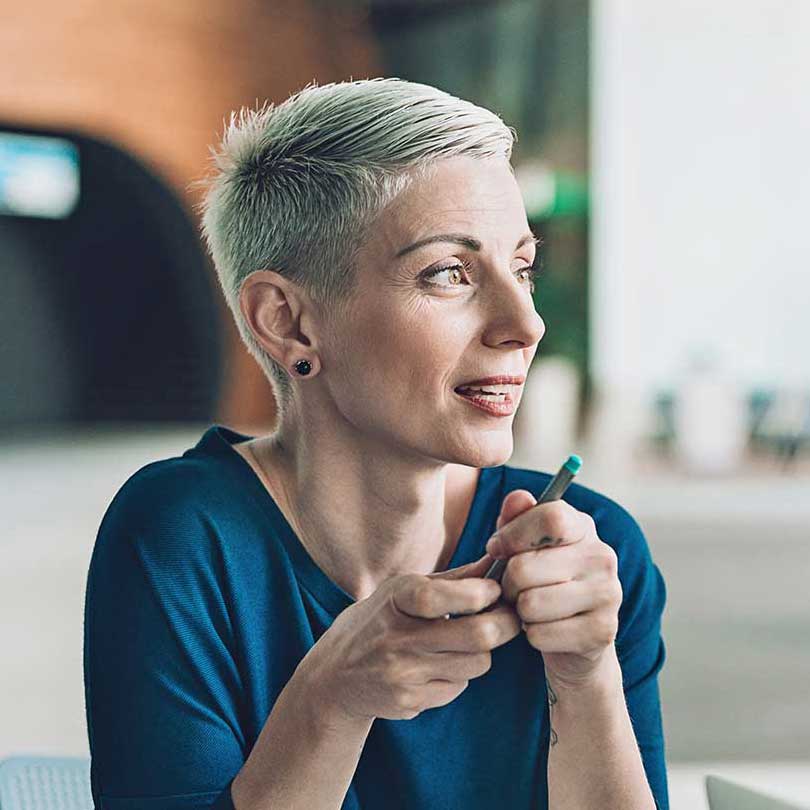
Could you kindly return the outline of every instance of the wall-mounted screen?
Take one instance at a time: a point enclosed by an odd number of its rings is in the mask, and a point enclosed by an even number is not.
[[[75,144],[64,139],[35,135],[24,135],[0,131],[0,215],[4,215],[61,219],[69,216],[78,203],[80,190],[79,150]]]

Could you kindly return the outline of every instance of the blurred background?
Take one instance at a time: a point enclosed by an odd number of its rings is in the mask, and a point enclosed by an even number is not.
[[[385,75],[429,83],[498,112],[520,134],[513,159],[532,227],[545,241],[535,303],[547,324],[515,423],[514,465],[554,471],[569,451],[584,457],[580,481],[625,505],[641,524],[668,588],[664,630],[668,659],[660,677],[673,809],[704,808],[702,777],[716,772],[810,806],[810,380],[810,281],[805,221],[810,211],[810,165],[805,154],[810,122],[810,6],[806,1],[660,0],[176,0],[31,2],[3,5],[0,44],[0,619],[4,654],[0,682],[0,758],[19,753],[87,756],[82,673],[82,625],[86,572],[101,517],[117,490],[141,465],[184,452],[214,422],[253,435],[273,429],[275,411],[271,389],[239,338],[199,238],[196,186],[232,109],[283,99],[306,84]]]

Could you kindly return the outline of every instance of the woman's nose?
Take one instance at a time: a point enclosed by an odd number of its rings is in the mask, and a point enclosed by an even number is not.
[[[487,295],[487,318],[488,324],[485,337],[487,343],[494,346],[512,342],[519,342],[525,347],[530,347],[538,343],[545,333],[545,323],[535,308],[533,299],[527,284],[519,282],[513,275],[511,279],[505,274],[488,286]]]

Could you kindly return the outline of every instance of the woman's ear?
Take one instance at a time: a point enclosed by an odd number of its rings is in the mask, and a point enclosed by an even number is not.
[[[311,332],[314,321],[309,312],[312,302],[301,287],[273,270],[260,270],[249,275],[242,284],[239,296],[239,303],[242,314],[254,337],[279,364],[288,369],[292,369],[295,363],[302,359],[309,360],[314,372],[317,361],[314,336]]]

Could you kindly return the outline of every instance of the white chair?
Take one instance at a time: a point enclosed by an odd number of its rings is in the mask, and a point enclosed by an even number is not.
[[[93,804],[90,780],[90,759],[86,757],[61,757],[13,756],[0,761],[0,810],[93,810]]]

